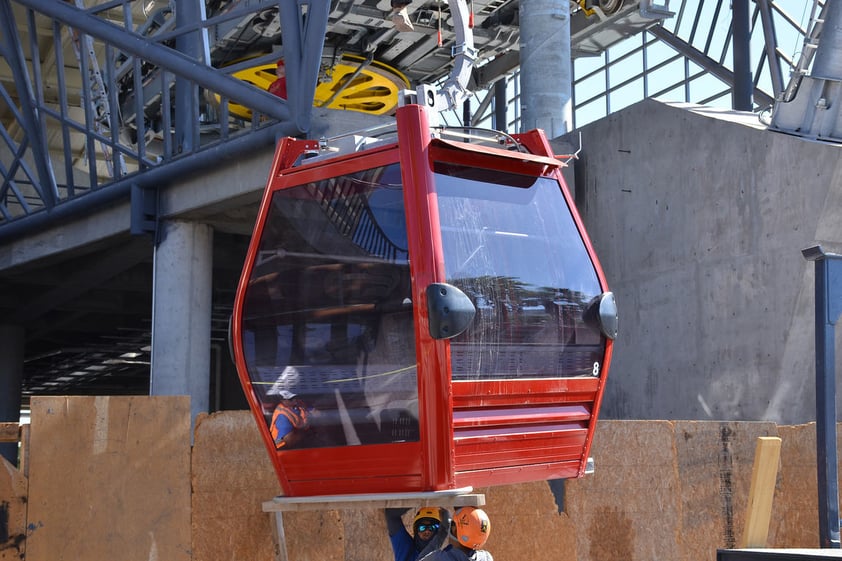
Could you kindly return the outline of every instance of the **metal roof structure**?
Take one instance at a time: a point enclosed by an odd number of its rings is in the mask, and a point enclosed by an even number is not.
[[[0,262],[0,323],[24,326],[26,333],[23,385],[24,406],[31,395],[147,393],[151,337],[152,250],[156,228],[155,200],[161,189],[192,169],[272,145],[279,135],[321,134],[328,126],[314,118],[314,107],[388,117],[402,90],[446,81],[460,47],[449,3],[439,0],[412,0],[407,9],[413,30],[398,30],[389,0],[206,0],[74,0],[0,0],[0,246],[118,201],[132,201],[132,234],[76,250],[13,266]],[[802,39],[809,31],[787,10],[794,2],[755,0],[742,29],[734,29],[728,3],[718,0],[657,4],[649,0],[579,0],[570,3],[571,51],[574,62],[574,112],[585,120],[585,111],[598,105],[603,115],[621,107],[610,96],[624,94],[630,83],[643,83],[641,98],[684,90],[688,102],[707,99],[688,95],[695,80],[712,75],[718,88],[707,88],[708,101],[749,92],[760,111],[783,90],[783,70],[798,66],[778,44],[777,26]],[[519,0],[469,0],[474,48],[472,123],[518,128]],[[215,230],[213,339],[224,356],[231,303],[257,205],[250,201],[225,209],[210,220]],[[278,59],[284,59],[290,94],[284,101],[267,92]],[[734,67],[735,41],[757,51],[756,66]],[[655,73],[676,63],[685,70],[665,81]],[[669,56],[653,62],[655,47],[668,47]],[[621,67],[630,78],[610,80]]]

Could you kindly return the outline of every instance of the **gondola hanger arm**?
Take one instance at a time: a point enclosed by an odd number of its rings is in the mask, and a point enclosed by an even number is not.
[[[454,65],[448,78],[440,89],[436,90],[434,86],[426,84],[420,85],[416,91],[419,103],[440,112],[455,109],[471,95],[468,85],[477,55],[473,40],[473,34],[471,29],[469,12],[466,0],[448,0],[453,23],[455,36],[452,51],[454,59]]]

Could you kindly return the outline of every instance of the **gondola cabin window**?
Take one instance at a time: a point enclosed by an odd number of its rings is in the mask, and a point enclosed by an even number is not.
[[[583,322],[584,313],[590,302],[602,292],[597,275],[557,182],[549,178],[515,174],[437,163],[435,176],[447,281],[469,295],[476,309],[476,318],[468,330],[451,341],[452,380],[543,378],[592,376],[597,372],[605,350],[599,327]]]
[[[393,164],[274,191],[244,300],[242,318],[243,351],[254,397],[261,407],[277,450],[415,441],[419,439],[417,374],[405,215],[399,165]]]

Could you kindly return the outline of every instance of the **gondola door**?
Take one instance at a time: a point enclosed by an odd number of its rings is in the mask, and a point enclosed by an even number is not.
[[[264,196],[239,287],[232,324],[232,345],[241,381],[286,495],[296,496],[408,491],[420,491],[422,476],[414,310],[402,180],[397,145],[325,163],[284,168],[295,141],[281,147]]]
[[[440,238],[445,283],[465,292],[477,311],[467,330],[447,340],[450,378],[455,485],[473,487],[560,478],[574,478],[584,475],[609,366],[616,325],[616,307],[591,244],[561,175],[560,167],[542,133],[534,131],[518,138],[531,149],[529,154],[491,148],[478,149],[461,142],[434,141],[430,149],[436,196],[436,217]]]

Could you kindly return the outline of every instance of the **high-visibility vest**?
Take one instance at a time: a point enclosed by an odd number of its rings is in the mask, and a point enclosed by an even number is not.
[[[270,432],[277,450],[281,448],[287,443],[283,439],[294,430],[308,427],[308,413],[304,406],[298,401],[283,401],[277,405],[273,413],[270,428]]]

